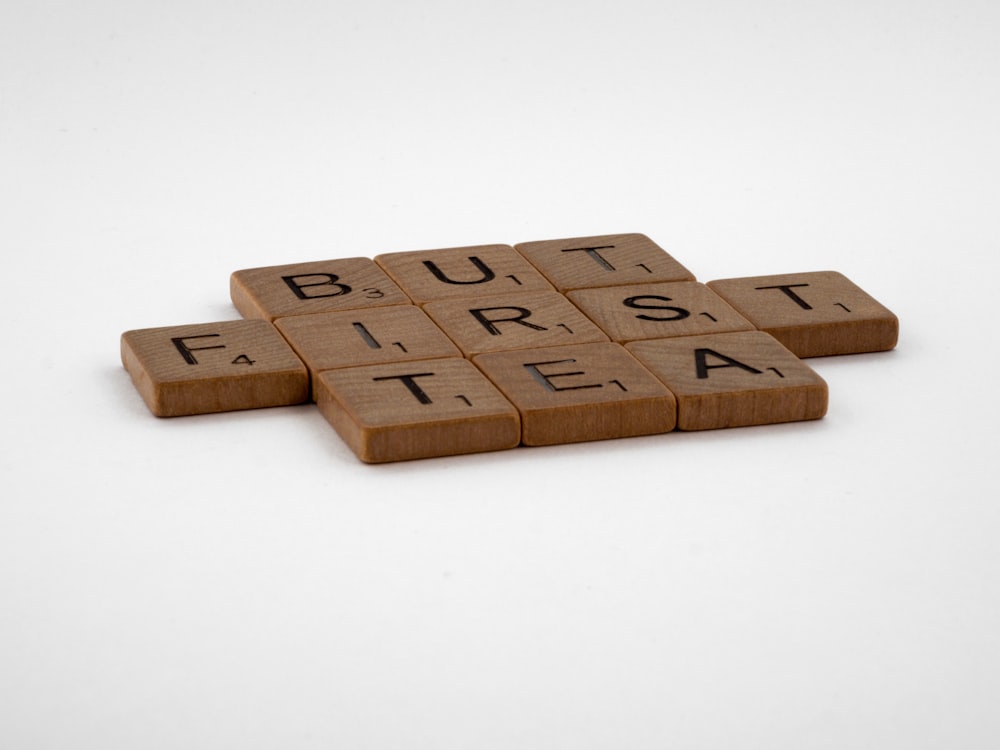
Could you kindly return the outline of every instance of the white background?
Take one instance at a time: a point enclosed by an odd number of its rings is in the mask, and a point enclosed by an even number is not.
[[[1000,741],[1000,508],[997,495],[995,297],[1000,242],[1000,6],[991,0],[788,2],[262,2],[8,2],[0,8],[0,230],[3,300],[0,483],[0,746],[7,748],[995,748]],[[161,421],[150,416],[119,362],[119,336],[126,329],[233,319],[227,277],[238,268],[397,251],[635,231],[647,233],[702,279],[829,269],[842,271],[900,316],[900,346],[890,353],[810,360],[830,385],[831,409],[821,422],[653,437],[375,466],[360,464],[311,405]]]

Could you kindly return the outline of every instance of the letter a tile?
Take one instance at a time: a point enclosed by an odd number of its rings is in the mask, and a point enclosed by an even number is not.
[[[823,379],[770,335],[758,330],[707,335],[638,341],[627,344],[626,348],[673,392],[678,402],[678,430],[700,430],[818,419],[826,414],[828,395],[827,385]]]
[[[320,411],[362,462],[377,463],[509,449],[519,445],[520,427],[518,412],[491,382],[469,361],[460,357],[328,370],[319,374],[316,384],[316,398]]]
[[[656,434],[672,431],[676,422],[676,405],[674,395],[618,343],[595,343],[490,353],[477,356],[473,361],[502,390],[521,413],[523,444],[535,446]]]
[[[157,416],[168,417],[297,404],[308,400],[308,374],[306,368],[272,324],[262,320],[239,320],[222,322],[125,331],[121,338],[121,356],[123,364],[150,410]]]
[[[840,273],[829,271],[712,280],[708,285],[761,330],[770,333],[799,357],[814,357],[890,350],[896,346],[898,335],[898,319],[893,313]]]

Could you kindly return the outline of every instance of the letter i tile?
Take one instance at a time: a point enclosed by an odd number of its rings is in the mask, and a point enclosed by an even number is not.
[[[518,412],[493,384],[468,360],[459,357],[328,370],[319,374],[314,389],[319,410],[362,462],[377,463],[509,449],[519,445],[520,423]]]
[[[133,330],[121,335],[121,360],[150,410],[157,416],[168,417],[297,404],[308,400],[308,373],[304,365],[272,324],[262,320],[239,320],[233,321]]]
[[[769,334],[757,330],[631,342],[625,347],[673,392],[678,402],[678,430],[698,430],[768,424],[821,418],[827,411],[828,387],[823,379]]]
[[[413,305],[399,305],[319,314],[294,316],[276,319],[275,325],[289,342],[308,367],[314,383],[318,373],[324,370],[365,365],[447,357],[462,357],[460,350],[427,316],[421,309]]]

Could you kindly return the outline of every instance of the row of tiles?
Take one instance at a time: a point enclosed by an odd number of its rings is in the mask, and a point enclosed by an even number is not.
[[[297,403],[312,397],[334,427],[363,461],[388,461],[531,444],[592,440],[682,429],[701,429],[818,418],[826,411],[826,384],[797,357],[882,350],[894,347],[899,326],[894,315],[841,274],[826,272],[724,280],[702,284],[646,236],[632,234],[510,245],[486,245],[304,263],[236,271],[231,278],[232,300],[247,320],[131,331],[122,335],[122,361],[153,413],[164,416]],[[624,373],[639,373],[660,392],[647,397],[624,380]],[[441,384],[456,391],[447,398],[431,397]]]

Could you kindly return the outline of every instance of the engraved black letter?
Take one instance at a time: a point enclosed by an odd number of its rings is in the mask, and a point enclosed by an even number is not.
[[[201,350],[226,348],[224,345],[220,345],[190,348],[184,343],[186,339],[207,338],[218,337],[220,334],[207,334],[201,335],[171,338],[171,340],[182,356],[189,365],[199,364],[191,352]]]
[[[599,246],[595,247],[567,248],[560,251],[567,252],[582,251],[597,262],[604,270],[612,271],[616,270],[613,265],[609,262],[597,251],[604,249],[613,249],[615,246]]]
[[[373,349],[380,349],[382,348],[378,341],[374,338],[364,325],[360,322],[353,322],[352,326],[369,347]]]
[[[426,392],[417,385],[414,379],[420,377],[426,377],[433,376],[435,373],[416,373],[414,374],[409,374],[379,377],[373,378],[374,382],[392,380],[398,380],[402,382],[416,399],[422,404],[430,404],[433,402]]]
[[[791,299],[797,303],[802,309],[809,310],[814,309],[809,304],[795,293],[791,291],[793,287],[805,287],[810,285],[805,283],[796,284],[780,285],[756,287],[755,290],[760,290],[779,289]]]
[[[727,356],[718,353],[708,348],[699,348],[695,350],[695,354],[697,377],[700,379],[708,378],[708,369],[732,367],[738,367],[748,372],[761,375],[761,371]],[[729,364],[708,365],[706,362],[706,355],[711,355]]]
[[[523,366],[529,370],[536,381],[540,383],[547,390],[555,392],[557,391],[574,390],[592,388],[601,388],[603,384],[593,384],[569,386],[557,386],[552,383],[552,378],[575,376],[585,374],[581,371],[566,372],[547,374],[542,373],[538,368],[544,365],[550,365],[568,363],[576,363],[575,359],[560,360],[531,363],[525,363]]]
[[[495,272],[491,269],[479,258],[475,256],[469,256],[468,259],[478,270],[482,272],[482,278],[473,280],[463,281],[454,280],[446,276],[434,262],[429,260],[423,261],[423,265],[439,280],[445,283],[452,284],[476,284],[488,282],[495,278]]]
[[[501,335],[502,332],[494,324],[500,322],[513,322],[535,330],[543,331],[548,329],[524,320],[531,315],[531,311],[525,308],[519,307],[491,307],[489,308],[470,309],[469,311],[491,335]],[[501,318],[491,319],[486,317],[483,313],[491,311],[503,311],[501,310],[515,311],[515,316],[508,318]]]
[[[658,317],[642,314],[634,316],[639,319],[654,321],[676,321],[689,317],[691,313],[687,310],[677,307],[652,304],[642,304],[638,300],[661,300],[665,302],[672,301],[671,298],[657,295],[639,295],[623,299],[623,304],[627,307],[638,309],[657,309],[674,311],[677,314],[670,317]]]
[[[350,293],[352,290],[350,286],[340,283],[337,275],[325,273],[283,276],[283,280],[298,298],[304,300],[337,296]],[[320,286],[332,286],[337,290],[326,293],[305,294],[305,289],[309,287],[318,287]],[[325,280],[309,283],[299,283],[296,279],[310,279],[313,278],[320,278]]]

